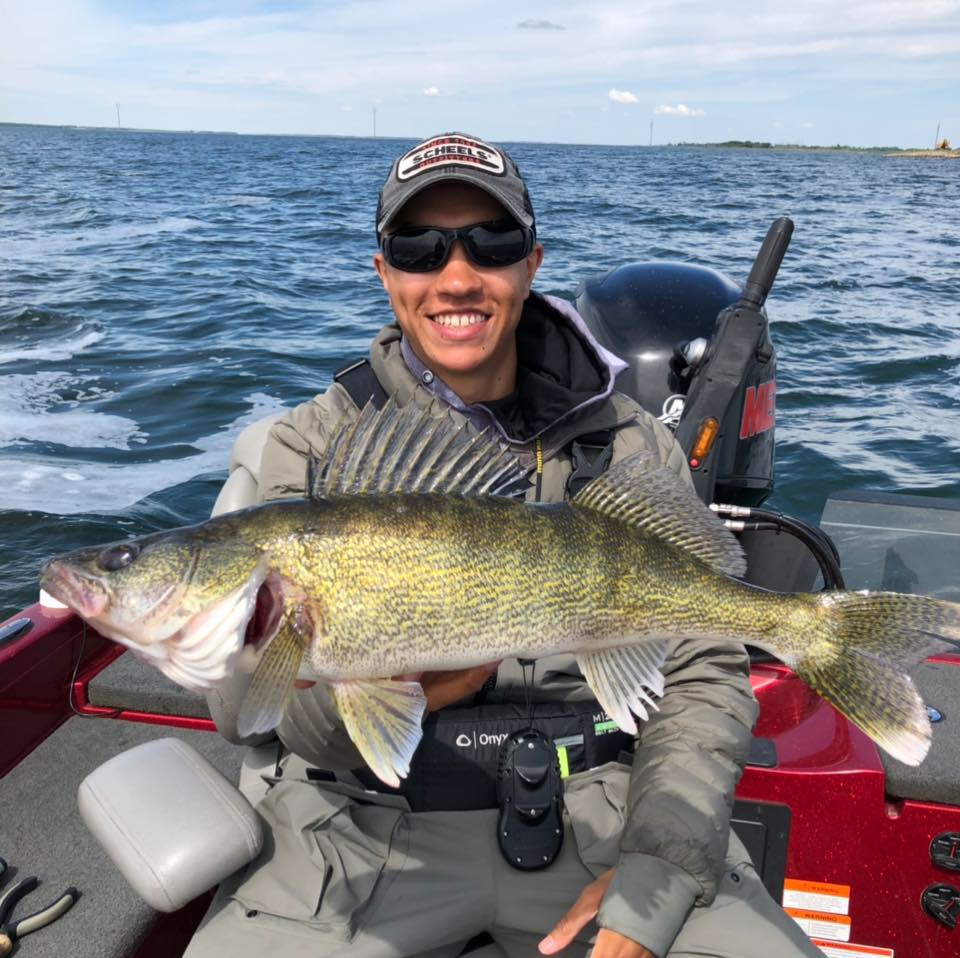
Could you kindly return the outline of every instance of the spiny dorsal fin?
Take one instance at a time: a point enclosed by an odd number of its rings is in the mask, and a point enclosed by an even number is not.
[[[421,408],[412,403],[400,408],[392,397],[380,410],[368,402],[358,418],[335,436],[323,463],[311,462],[308,477],[308,494],[315,499],[327,499],[345,496],[426,493],[472,496],[517,496],[527,488],[526,470],[514,456],[487,432],[478,432],[468,424],[458,424],[445,409],[439,416],[430,408]]]
[[[574,505],[599,512],[622,521],[687,551],[716,570],[732,576],[742,576],[746,570],[746,560],[738,541],[703,504],[692,490],[671,470],[661,467],[649,469],[652,453],[644,451],[622,460],[585,486],[573,499]]]

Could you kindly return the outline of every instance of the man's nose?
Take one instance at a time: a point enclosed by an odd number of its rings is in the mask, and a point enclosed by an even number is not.
[[[482,286],[482,278],[476,267],[469,258],[462,243],[458,239],[453,245],[447,260],[441,269],[437,281],[437,287],[439,291],[458,296],[468,295],[479,291]]]

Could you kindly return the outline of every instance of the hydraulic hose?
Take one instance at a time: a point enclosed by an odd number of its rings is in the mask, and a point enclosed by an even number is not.
[[[828,590],[843,590],[845,586],[838,553],[835,544],[823,530],[791,517],[765,509],[713,504],[710,508],[719,514],[727,517],[724,523],[733,531],[765,531],[784,532],[791,535],[805,545],[817,561],[824,583],[824,588]]]

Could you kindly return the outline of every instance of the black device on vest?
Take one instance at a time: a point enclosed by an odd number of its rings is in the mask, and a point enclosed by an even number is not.
[[[527,871],[545,868],[555,860],[562,846],[563,838],[562,805],[562,783],[557,752],[553,742],[539,730],[529,727],[509,735],[501,747],[497,776],[497,794],[500,811],[497,836],[499,845],[506,861],[513,867]]]

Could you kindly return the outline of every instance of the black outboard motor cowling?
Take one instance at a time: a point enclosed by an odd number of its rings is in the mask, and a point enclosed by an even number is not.
[[[679,263],[630,264],[582,283],[576,292],[576,306],[599,341],[630,364],[616,385],[675,431],[679,443],[687,454],[697,492],[704,501],[749,506],[760,505],[774,489],[775,359],[763,303],[772,281],[772,274],[758,303],[756,273],[770,273],[770,232],[744,291],[718,271],[699,266]],[[711,420],[716,419],[716,437],[705,455],[696,454]]]
[[[617,388],[673,429],[678,425],[693,370],[684,354],[687,345],[699,341],[705,347],[721,311],[739,300],[741,289],[721,273],[702,266],[672,262],[653,262],[626,265],[583,281],[576,291],[576,307],[599,342],[630,365],[617,379]]]

